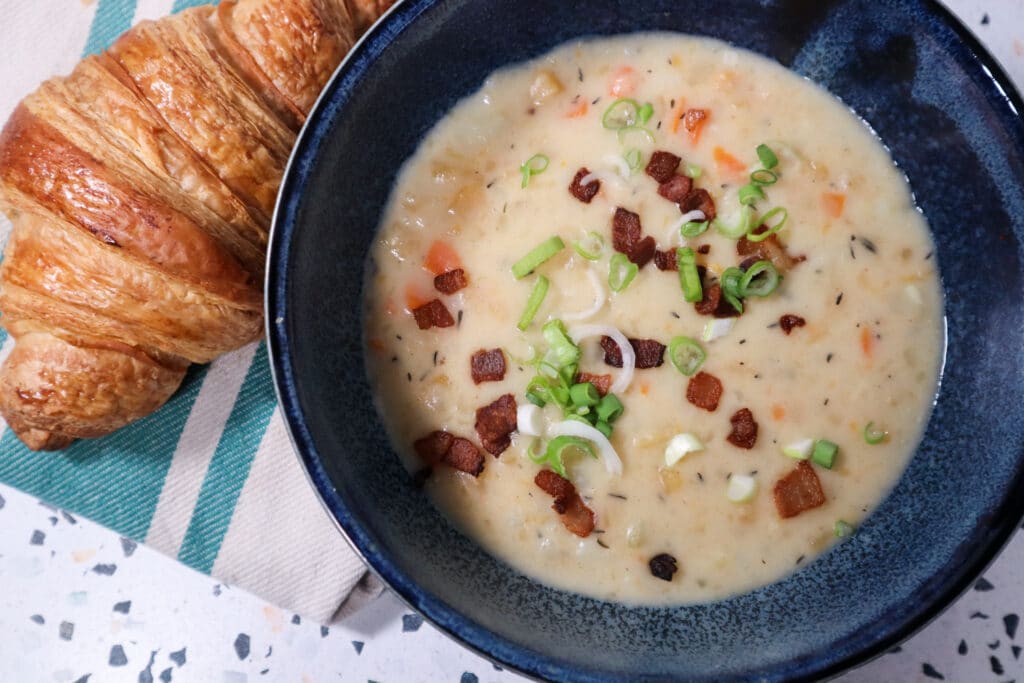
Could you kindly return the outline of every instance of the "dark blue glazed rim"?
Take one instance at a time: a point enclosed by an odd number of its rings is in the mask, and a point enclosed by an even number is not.
[[[769,55],[842,96],[878,131],[907,175],[935,231],[950,323],[947,377],[920,449],[893,493],[866,521],[856,536],[784,581],[720,603],[674,608],[626,608],[509,579],[508,592],[537,592],[560,607],[598,615],[584,627],[602,629],[605,615],[625,613],[630,628],[663,628],[671,637],[691,622],[709,619],[737,640],[754,639],[769,628],[792,629],[791,611],[824,609],[806,596],[813,593],[841,604],[844,588],[859,587],[862,602],[879,604],[877,613],[854,631],[811,637],[832,627],[820,617],[792,636],[807,639],[804,647],[786,641],[787,656],[780,659],[754,652],[746,667],[682,672],[689,680],[809,681],[829,677],[886,651],[934,618],[972,583],[1015,531],[1024,512],[1024,431],[1014,423],[1024,422],[1024,329],[1021,243],[1024,239],[1024,129],[1021,98],[997,63],[955,17],[932,0],[821,0],[762,0],[757,6],[744,0],[673,2],[596,0],[582,30],[570,4],[546,4],[544,22],[490,0],[408,0],[391,11],[350,54],[322,95],[297,144],[280,195],[271,239],[267,281],[268,341],[277,391],[294,445],[319,496],[354,548],[399,596],[450,635],[490,659],[534,677],[572,681],[662,680],[677,673],[661,651],[614,667],[595,652],[593,666],[577,650],[560,657],[526,645],[520,633],[507,637],[465,615],[469,608],[431,578],[432,591],[413,579],[365,507],[359,509],[324,436],[326,409],[313,403],[311,386],[326,381],[310,372],[308,354],[330,348],[324,334],[336,334],[340,351],[322,356],[319,374],[365,400],[367,392],[358,333],[330,323],[330,297],[307,303],[320,277],[333,297],[356,298],[369,237],[338,236],[337,268],[349,271],[344,277],[309,271],[309,248],[295,252],[301,229],[330,210],[309,205],[310,192],[327,205],[321,174],[333,136],[348,135],[349,151],[371,169],[378,150],[352,147],[357,138],[337,126],[338,117],[354,109],[362,117],[374,107],[358,100],[362,84],[402,73],[387,53],[405,37],[415,46],[431,44],[468,1],[487,7],[480,14],[516,14],[495,33],[447,43],[454,60],[476,60],[474,74],[532,57],[572,38],[637,30],[672,30],[679,22],[670,7],[708,18],[697,31]],[[897,94],[920,83],[904,61],[918,49],[941,51],[964,77],[959,89],[906,95],[928,101],[947,98],[950,121],[924,107],[902,112]],[[349,458],[353,449],[381,449],[378,469],[395,468],[375,415],[347,402],[334,426]],[[350,192],[334,201],[374,204],[362,211],[379,212],[401,160],[381,151],[381,162],[358,197]],[[454,65],[432,106],[434,119],[479,86],[479,78]],[[919,538],[932,538],[929,546],[913,548],[934,571],[923,581],[905,580],[898,555]],[[985,166],[986,178],[962,178],[970,168],[949,169],[962,157]],[[429,116],[396,136],[415,142],[432,124]],[[456,552],[467,552],[465,538],[435,530]],[[779,12],[773,31],[761,31],[764,8]],[[940,545],[935,526],[947,530],[954,545]],[[387,148],[390,142],[366,137],[362,146]],[[402,102],[400,95],[375,105],[386,111]],[[962,197],[944,197],[934,184],[943,183]],[[895,526],[908,537],[895,541],[883,533]],[[962,459],[959,452],[981,446],[987,450]],[[987,193],[994,206],[975,206]],[[375,472],[360,464],[348,474]],[[901,35],[900,26],[913,26],[912,34]],[[957,225],[943,218],[956,211]]]

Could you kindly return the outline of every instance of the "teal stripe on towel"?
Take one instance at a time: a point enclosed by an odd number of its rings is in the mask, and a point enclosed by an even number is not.
[[[176,13],[189,8],[209,4],[218,4],[213,0],[175,0],[172,10],[172,13]]]
[[[105,49],[118,37],[130,27],[136,11],[136,0],[99,0],[88,38],[83,53],[83,57],[89,55],[98,53]]]
[[[190,524],[178,555],[180,561],[202,572],[210,573],[219,552],[253,459],[266,431],[276,405],[276,400],[270,374],[266,345],[261,342],[246,376],[206,473]]]
[[[74,511],[135,540],[142,541],[147,534],[176,446],[206,373],[206,366],[193,366],[188,372],[181,388],[164,407],[153,414],[103,438],[77,442],[63,452],[37,453],[26,448],[8,428],[0,439],[0,481],[40,498],[53,505]]]

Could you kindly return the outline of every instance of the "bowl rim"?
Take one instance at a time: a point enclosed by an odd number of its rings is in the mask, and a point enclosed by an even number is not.
[[[438,597],[417,586],[386,557],[369,543],[363,526],[349,512],[331,484],[301,410],[290,355],[291,343],[286,330],[286,278],[290,241],[296,226],[296,210],[303,187],[297,169],[316,157],[316,132],[327,102],[333,98],[355,62],[377,46],[378,52],[357,79],[363,79],[390,40],[387,29],[404,19],[403,30],[425,12],[447,0],[398,0],[359,38],[328,80],[310,111],[292,149],[276,201],[269,235],[264,286],[265,339],[274,387],[292,449],[320,503],[357,557],[407,606],[425,617],[444,635],[492,663],[533,679],[615,680],[617,675],[590,670],[586,673],[513,642],[459,613]],[[1001,553],[1024,519],[1024,496],[1009,496],[1000,503],[995,521],[988,524],[986,538],[954,575],[945,574],[940,582],[933,575],[923,587],[932,588],[930,601],[897,624],[877,630],[872,627],[886,620],[883,614],[864,629],[885,634],[851,654],[838,659],[806,658],[795,668],[784,669],[786,662],[758,674],[766,681],[784,674],[787,681],[818,681],[834,677],[877,658],[917,633],[951,606]],[[957,45],[967,50],[970,60],[980,64],[986,74],[985,89],[1010,110],[1009,118],[1024,138],[1024,99],[998,60],[985,47],[971,29],[939,0],[907,0],[930,14],[957,36]],[[980,519],[976,530],[985,530]]]

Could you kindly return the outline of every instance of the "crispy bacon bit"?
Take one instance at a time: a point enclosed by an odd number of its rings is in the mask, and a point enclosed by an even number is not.
[[[475,385],[483,382],[500,381],[504,379],[506,368],[504,353],[500,348],[489,350],[480,349],[471,356],[471,374]]]
[[[770,260],[780,273],[790,269],[798,263],[807,260],[805,256],[792,257],[779,240],[778,235],[774,234],[759,242],[753,242],[744,237],[737,241],[737,253],[741,256],[751,256],[758,260]],[[759,234],[768,229],[763,225],[757,228],[754,233]]]
[[[683,120],[683,125],[688,132],[692,132],[698,128],[707,117],[707,111],[703,109],[688,109],[685,113]]]
[[[670,249],[663,251],[656,251],[654,255],[654,261],[657,268],[662,271],[678,271],[677,255],[675,249]]]
[[[662,553],[652,558],[649,562],[649,567],[652,575],[665,581],[671,581],[674,575],[678,570],[677,560],[671,555],[666,553]]]
[[[806,325],[806,321],[802,317],[791,314],[785,314],[780,317],[779,322],[780,327],[785,334],[789,335],[794,328],[798,327],[802,327]]]
[[[476,446],[467,439],[456,437],[453,441],[450,449],[444,459],[445,464],[476,477],[484,470],[484,456]]]
[[[705,220],[711,221],[716,218],[716,209],[714,201],[708,192],[702,188],[698,188],[689,193],[679,205],[681,212],[685,214],[691,211],[698,210],[703,212],[705,216]]]
[[[693,182],[691,178],[683,175],[675,175],[666,181],[661,183],[658,188],[658,194],[664,198],[676,204],[682,203],[692,191],[693,187]]]
[[[464,269],[458,268],[436,276],[434,279],[434,288],[447,295],[451,295],[464,288],[469,284]]]
[[[639,215],[618,206],[614,215],[612,229],[613,248],[617,251],[629,255],[633,248],[642,238],[642,228]]]
[[[715,376],[705,372],[699,372],[689,380],[687,391],[687,399],[691,404],[713,413],[717,409],[723,390],[720,380]]]
[[[653,257],[657,251],[656,242],[653,237],[647,236],[636,243],[627,255],[628,259],[642,269]]]
[[[741,313],[727,301],[722,295],[720,283],[716,281],[703,282],[701,301],[694,304],[695,310],[702,315],[709,315],[719,318],[737,317]]]
[[[710,254],[711,246],[708,244],[703,244],[696,249],[697,253],[704,255]]]
[[[446,431],[435,431],[414,442],[414,449],[419,457],[428,465],[434,465],[442,461],[450,449],[455,437]]]
[[[510,434],[517,429],[517,406],[513,394],[505,394],[490,404],[477,409],[475,427],[484,449],[497,457],[511,445]]]
[[[535,477],[535,484],[555,499],[552,507],[561,517],[563,523],[569,531],[578,536],[583,537],[588,537],[594,528],[594,514],[583,502],[572,483],[551,470],[541,470]]]
[[[423,331],[432,327],[438,327],[443,328],[453,326],[455,322],[450,313],[443,303],[438,298],[433,300],[416,308],[412,311],[418,327]]]
[[[819,480],[812,466],[806,461],[801,461],[794,470],[776,483],[774,489],[774,501],[780,517],[784,519],[796,516],[805,511],[823,505],[826,499]]]
[[[740,448],[751,449],[755,445],[758,432],[758,425],[749,409],[743,408],[735,413],[730,419],[732,426],[732,430],[727,439],[730,443]]]
[[[661,366],[663,363],[666,346],[652,339],[628,339],[634,350],[636,358],[635,369],[647,369]],[[616,342],[611,337],[602,336],[600,344],[605,353],[604,362],[608,365],[618,368],[622,368],[622,359],[620,350]]]
[[[612,383],[612,379],[611,375],[605,374],[593,374],[585,372],[578,372],[575,378],[575,383],[589,383],[593,384],[598,393],[602,396],[608,395]]]
[[[652,152],[650,160],[645,169],[646,174],[661,184],[665,183],[673,177],[679,165],[682,161],[680,157],[666,151],[659,151]]]
[[[590,171],[585,167],[581,167],[577,172],[572,181],[568,189],[570,194],[582,202],[589,204],[600,189],[600,181],[596,179],[592,180],[583,186],[582,181],[586,176],[590,175]]]

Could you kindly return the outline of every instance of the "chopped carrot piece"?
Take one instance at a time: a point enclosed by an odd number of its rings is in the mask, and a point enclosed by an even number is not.
[[[702,132],[707,122],[710,115],[709,111],[705,109],[688,109],[684,116],[684,126],[690,135],[691,141],[695,146],[698,143]]]
[[[632,67],[626,66],[622,66],[613,73],[613,77],[609,85],[609,94],[615,97],[626,97],[632,94],[635,90],[637,85],[635,71]]]
[[[722,171],[734,175],[743,175],[746,170],[746,165],[741,161],[720,147],[716,146],[713,150],[713,157],[715,162]]]
[[[423,289],[414,283],[409,283],[406,288],[405,294],[406,308],[410,312],[428,303],[434,298],[428,293],[424,293]]]
[[[564,114],[565,118],[580,118],[585,116],[589,110],[589,102],[581,96],[578,101]]]
[[[648,382],[643,382],[640,386],[640,391],[641,395],[646,396],[648,395],[650,390],[650,386]]]
[[[368,340],[368,344],[369,348],[376,352],[381,353],[385,352],[387,348],[384,342],[379,338],[372,338]]]
[[[841,217],[844,210],[846,195],[839,193],[823,193],[822,199],[825,212],[829,217],[837,219]]]
[[[436,275],[440,275],[446,272],[457,269],[461,267],[461,261],[457,252],[449,243],[441,240],[436,240],[431,245],[427,253],[423,263],[423,267]]]
[[[870,358],[872,356],[874,344],[874,338],[869,328],[864,327],[861,329],[860,342],[861,348],[865,356]]]
[[[771,409],[773,419],[776,421],[780,421],[784,419],[786,414],[786,410],[784,406],[780,404],[774,404]]]
[[[682,98],[677,100],[677,104],[673,107],[670,116],[670,129],[672,133],[677,133],[680,127],[685,111],[685,107]]]

